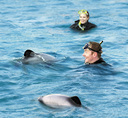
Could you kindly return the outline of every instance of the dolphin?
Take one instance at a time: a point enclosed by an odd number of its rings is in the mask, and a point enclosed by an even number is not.
[[[36,53],[33,51],[28,49],[28,51],[27,49],[24,53],[24,56],[22,60],[22,63],[34,63],[47,62],[45,63],[55,62],[56,60],[56,58],[50,55],[43,53],[39,54],[41,53]]]
[[[60,108],[75,107],[81,107],[82,105],[80,99],[76,96],[69,97],[69,96],[58,94],[49,94],[51,95],[42,96],[38,98],[38,101],[47,106],[53,108]]]

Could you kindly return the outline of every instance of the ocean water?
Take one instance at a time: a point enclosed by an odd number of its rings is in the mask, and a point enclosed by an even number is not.
[[[128,11],[128,1],[126,0],[74,0],[8,0],[1,0],[0,3],[0,65],[0,118],[128,118]],[[90,109],[90,112],[83,108],[74,108],[59,110],[47,108],[40,104],[37,99],[40,96],[46,95],[49,94],[62,94],[70,96],[78,95],[83,105]],[[111,66],[95,65],[84,65],[83,49],[82,48],[87,42],[92,41],[100,42],[102,40],[104,41],[102,45],[103,51],[102,58]],[[98,27],[84,33],[76,32],[73,31],[69,28],[72,23],[79,18],[77,12],[81,9],[87,9],[90,14],[90,22],[95,23]],[[26,49],[30,49],[39,53],[47,53],[57,58],[57,62],[50,64],[43,63],[35,64],[22,64],[21,59]]]

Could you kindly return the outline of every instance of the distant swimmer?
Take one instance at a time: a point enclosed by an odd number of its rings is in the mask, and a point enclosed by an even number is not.
[[[57,94],[51,94],[49,95],[43,96],[38,98],[38,102],[39,101],[45,105],[52,108],[60,108],[73,107],[73,106],[77,107],[81,107],[82,106],[81,103],[80,99],[76,96],[70,97],[65,95]]]
[[[43,53],[39,54],[41,53],[35,53],[35,52],[31,50],[27,50],[24,52],[24,56],[22,62],[25,63],[35,63],[46,62],[50,63],[48,62],[55,62],[56,60],[56,58],[50,55]]]
[[[99,42],[101,43],[94,42],[90,42],[84,45],[86,46],[83,47],[84,51],[83,55],[85,58],[85,64],[101,64],[99,63],[103,64],[107,64],[101,57],[102,49],[101,45],[103,41]]]
[[[96,26],[96,25],[89,22],[89,12],[87,10],[81,9],[83,10],[78,11],[79,16],[79,20],[75,21],[75,23],[69,27],[74,30],[79,30],[84,31],[88,30],[92,28],[95,28]]]

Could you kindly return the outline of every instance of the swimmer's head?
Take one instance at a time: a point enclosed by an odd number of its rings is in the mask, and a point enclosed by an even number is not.
[[[24,52],[24,56],[25,58],[34,57],[34,53],[35,54],[32,50],[27,50]]]
[[[89,17],[89,12],[87,10],[83,9],[81,10],[79,10],[78,13],[79,15],[84,14],[88,17]]]
[[[83,24],[84,24],[88,22],[89,18],[89,12],[83,9],[79,11],[78,10],[79,18],[80,22],[78,23]]]
[[[100,43],[94,42],[90,42],[86,44],[85,45],[83,48],[84,50],[88,49],[94,52],[97,52],[99,59],[101,57],[102,49],[101,45],[103,42],[102,40]]]

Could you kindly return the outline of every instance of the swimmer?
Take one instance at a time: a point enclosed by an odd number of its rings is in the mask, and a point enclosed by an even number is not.
[[[52,62],[56,61],[55,57],[52,56],[44,53],[39,54],[41,53],[35,53],[35,52],[31,50],[27,50],[24,52],[24,56],[22,62],[25,63],[34,63],[47,62]]]
[[[84,31],[87,30],[91,29],[92,28],[96,27],[96,25],[89,22],[89,12],[83,9],[79,11],[78,12],[79,16],[79,20],[75,21],[75,23],[69,27],[71,28],[71,29]]]
[[[101,43],[94,42],[90,42],[88,43],[83,47],[84,51],[83,55],[85,58],[85,64],[98,64],[103,63],[101,64],[106,64],[106,63],[101,57],[102,49],[101,45],[103,41],[99,42]]]

